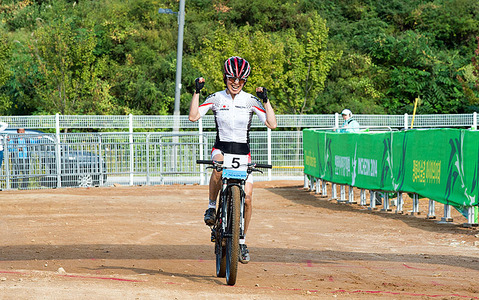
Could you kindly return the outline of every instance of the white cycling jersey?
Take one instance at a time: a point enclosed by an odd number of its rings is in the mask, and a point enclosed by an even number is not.
[[[259,99],[250,94],[243,91],[236,95],[234,99],[224,90],[213,94],[207,97],[204,103],[199,106],[199,112],[202,117],[211,109],[214,113],[217,132],[217,137],[216,141],[218,142],[249,143],[249,132],[254,112],[264,124],[266,121],[266,114],[265,109]]]

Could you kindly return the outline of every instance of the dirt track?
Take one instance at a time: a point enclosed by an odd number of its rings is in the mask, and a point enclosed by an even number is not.
[[[212,299],[290,299],[294,298],[349,299],[479,299],[479,231],[460,227],[465,220],[454,212],[455,224],[439,225],[421,216],[397,215],[393,213],[371,212],[357,205],[338,204],[304,190],[301,182],[257,182],[255,192],[253,219],[247,239],[252,258],[251,264],[240,265],[237,284],[233,287],[225,286],[225,279],[215,278],[213,245],[209,240],[209,230],[202,221],[207,195],[207,186],[186,186],[122,187],[28,191],[0,191],[0,299]]]

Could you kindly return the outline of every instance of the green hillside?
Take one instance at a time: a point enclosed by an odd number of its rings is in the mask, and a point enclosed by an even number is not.
[[[223,88],[221,69],[224,60],[231,55],[244,56],[252,65],[252,74],[245,88],[250,93],[259,85],[268,87],[277,114],[318,114],[338,112],[347,107],[355,113],[370,114],[396,114],[411,113],[414,99],[420,97],[418,113],[465,113],[479,110],[479,0],[379,0],[375,1],[357,0],[273,0],[186,0],[181,113],[187,114],[195,77],[202,76],[207,80],[204,95]],[[158,13],[158,8],[168,8],[178,12],[179,1],[131,0],[78,1],[4,0],[0,3],[0,115],[63,114],[172,114],[174,104],[178,22],[176,15]]]

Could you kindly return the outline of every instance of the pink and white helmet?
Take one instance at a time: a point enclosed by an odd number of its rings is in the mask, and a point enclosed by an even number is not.
[[[227,77],[231,77],[245,80],[246,81],[249,75],[251,70],[250,65],[246,60],[242,58],[237,56],[234,56],[227,59],[224,64],[224,75]]]

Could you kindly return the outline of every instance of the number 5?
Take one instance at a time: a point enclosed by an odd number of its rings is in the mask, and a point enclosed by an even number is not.
[[[241,165],[240,164],[239,159],[241,158],[235,157],[232,159],[232,167],[236,169],[237,168]]]

